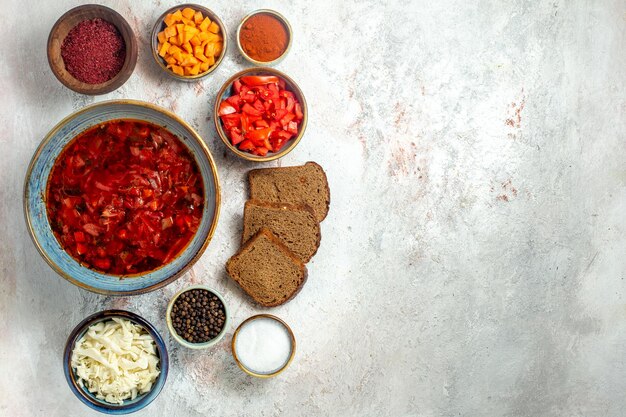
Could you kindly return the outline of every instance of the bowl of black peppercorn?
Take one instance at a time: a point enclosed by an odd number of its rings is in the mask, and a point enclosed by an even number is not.
[[[183,346],[193,349],[203,349],[213,346],[222,339],[227,329],[229,316],[225,301],[218,292],[204,285],[194,285],[178,292],[169,302],[166,313],[167,326],[173,338]]]

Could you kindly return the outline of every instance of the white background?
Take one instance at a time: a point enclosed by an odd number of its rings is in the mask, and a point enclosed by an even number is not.
[[[219,14],[229,29],[231,46],[218,71],[199,83],[187,84],[168,79],[152,60],[147,39],[155,19],[174,1],[110,1],[105,3],[125,16],[139,38],[139,58],[133,75],[120,90],[95,98],[72,93],[53,77],[46,60],[46,37],[56,19],[79,1],[1,1],[0,61],[0,416],[96,416],[73,396],[63,378],[61,356],[67,335],[83,317],[106,308],[125,308],[145,316],[167,337],[171,361],[169,379],[159,398],[136,416],[270,416],[274,415],[407,416],[620,416],[626,415],[625,185],[626,179],[626,4],[622,1],[331,1],[300,2],[216,1],[205,4]],[[214,239],[191,272],[162,290],[132,298],[108,298],[81,290],[58,277],[38,255],[28,235],[22,213],[22,185],[28,162],[42,138],[60,119],[90,103],[113,98],[141,99],[171,109],[196,128],[215,156],[223,190],[221,215]],[[322,245],[309,267],[309,280],[295,301],[270,311],[286,320],[294,329],[299,345],[294,363],[283,375],[271,380],[253,380],[237,368],[228,349],[233,329],[245,318],[260,311],[224,273],[224,263],[238,248],[247,171],[256,165],[232,157],[217,137],[210,116],[217,89],[231,74],[247,66],[234,47],[236,25],[246,13],[261,7],[274,8],[289,18],[296,35],[291,53],[278,67],[301,85],[309,102],[310,120],[304,139],[292,154],[267,166],[300,164],[312,159],[327,169],[332,195],[331,212],[322,225]],[[193,352],[180,347],[167,334],[163,312],[170,297],[179,289],[193,283],[205,283],[224,293],[232,314],[232,327],[223,341],[210,351]]]

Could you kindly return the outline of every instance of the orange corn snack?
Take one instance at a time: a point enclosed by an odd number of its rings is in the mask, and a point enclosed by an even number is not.
[[[204,16],[201,11],[197,11],[190,8],[186,8],[167,14],[164,20],[165,28],[158,35],[158,45],[157,50],[159,55],[165,62],[168,69],[179,75],[197,75],[208,71],[215,63],[222,52],[223,38],[219,25],[208,17]]]

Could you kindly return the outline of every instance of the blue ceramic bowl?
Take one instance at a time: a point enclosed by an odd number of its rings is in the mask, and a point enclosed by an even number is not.
[[[144,408],[158,396],[166,381],[169,367],[168,353],[164,341],[156,329],[147,321],[135,313],[122,310],[106,310],[89,316],[76,326],[68,338],[65,348],[63,362],[65,377],[72,391],[80,401],[95,410],[112,415],[128,414]],[[80,386],[75,371],[71,366],[71,360],[72,352],[76,343],[86,332],[90,326],[99,322],[109,320],[114,317],[123,318],[141,326],[151,335],[156,344],[158,355],[160,359],[160,373],[149,392],[138,396],[133,400],[127,400],[121,405],[108,403],[97,398],[85,388]]]
[[[102,102],[86,107],[65,118],[48,133],[35,153],[28,169],[25,181],[24,194],[24,206],[27,225],[32,238],[39,252],[51,267],[63,277],[79,287],[95,292],[108,295],[131,295],[144,293],[163,287],[179,277],[198,260],[210,241],[216,227],[219,214],[220,200],[219,180],[214,161],[205,143],[192,127],[169,111],[148,103],[130,100],[115,100]],[[48,179],[56,159],[69,142],[78,135],[93,126],[117,119],[133,119],[148,122],[165,127],[179,138],[187,147],[196,160],[202,177],[205,194],[204,210],[200,226],[190,243],[174,260],[158,269],[123,278],[117,275],[110,275],[87,268],[73,258],[60,246],[50,226],[46,211],[46,191]]]

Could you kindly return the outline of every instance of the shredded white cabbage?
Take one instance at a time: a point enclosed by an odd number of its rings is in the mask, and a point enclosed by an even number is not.
[[[76,370],[79,386],[85,387],[99,399],[115,404],[122,404],[125,399],[135,399],[137,395],[149,392],[154,382],[160,373],[159,364],[159,359],[156,353],[156,345],[153,339],[142,327],[122,318],[111,318],[113,319],[92,325],[81,339],[77,341],[72,354],[71,365]]]

